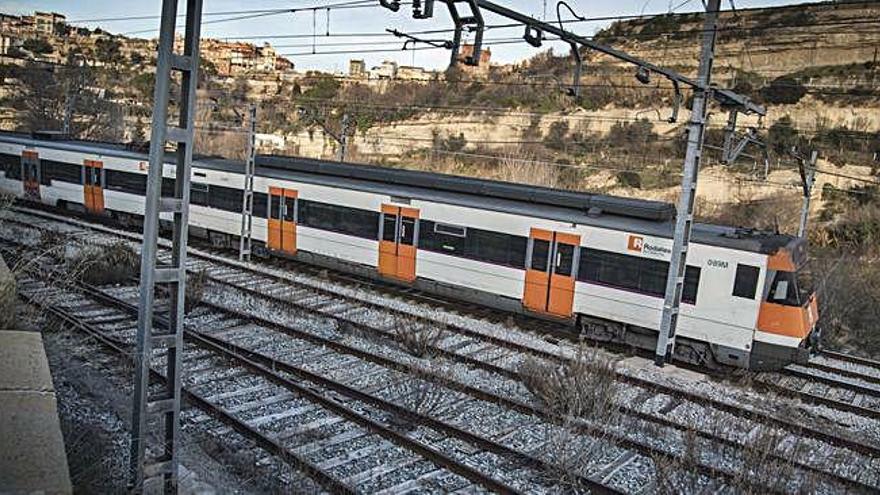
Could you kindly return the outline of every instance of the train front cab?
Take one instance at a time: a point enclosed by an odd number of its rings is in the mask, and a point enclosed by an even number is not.
[[[809,357],[809,348],[818,340],[818,303],[816,294],[813,288],[809,269],[805,256],[796,256],[793,251],[804,250],[804,244],[795,246],[794,250],[788,247],[779,249],[776,254],[769,256],[767,279],[756,325],[756,337],[752,348],[750,368],[755,369],[776,369],[788,363],[804,363]]]
[[[575,280],[578,268],[580,235],[532,228],[527,247],[524,292],[522,300],[523,306],[528,311],[560,318],[571,318],[573,311]]]

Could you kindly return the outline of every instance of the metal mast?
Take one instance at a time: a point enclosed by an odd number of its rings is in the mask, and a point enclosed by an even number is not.
[[[166,494],[177,492],[179,453],[184,301],[185,293],[185,270],[193,136],[202,6],[202,0],[186,0],[185,33],[182,55],[174,52],[175,25],[178,7],[178,0],[163,0],[160,26],[145,207],[140,283],[140,289],[130,462],[130,481],[133,492],[143,492],[145,480],[162,475]],[[157,263],[159,213],[171,213],[173,225],[172,262],[168,265]],[[162,178],[166,140],[176,143],[175,191],[173,197],[162,197]],[[154,320],[154,299],[156,284],[168,284],[170,291],[170,311],[167,328],[156,328]],[[164,350],[165,383],[157,393],[150,394],[150,367],[155,350]],[[176,126],[168,126],[169,102],[173,70],[180,73],[179,119]],[[153,417],[164,428],[163,442],[147,453],[147,441],[151,437],[148,427]]]
[[[687,145],[682,182],[682,189],[677,210],[672,252],[667,278],[662,316],[655,357],[655,364],[661,367],[674,351],[674,344],[686,268],[686,261],[692,229],[697,182],[703,147],[708,102],[711,95],[710,81],[714,55],[720,0],[709,0],[703,28],[701,55],[697,80],[698,84],[694,88],[694,98],[687,133]]]
[[[245,166],[245,173],[243,189],[242,217],[240,239],[240,252],[239,257],[240,261],[250,261],[251,257],[252,241],[252,230],[253,208],[255,165],[256,147],[255,139],[256,129],[256,106],[252,103],[249,107],[248,118],[248,133]]]
[[[799,171],[802,182],[803,197],[801,213],[798,232],[798,237],[805,237],[811,199],[812,188],[815,180],[816,167],[818,156],[818,151],[812,151],[809,161],[809,168],[806,158],[798,155],[793,149],[793,153],[799,162]]]

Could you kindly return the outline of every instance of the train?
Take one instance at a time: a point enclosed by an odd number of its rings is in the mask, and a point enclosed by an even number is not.
[[[676,211],[670,203],[579,192],[419,171],[274,155],[257,155],[253,187],[252,242],[258,252],[410,287],[429,294],[568,324],[574,334],[593,340],[649,350],[655,349],[661,319]],[[816,293],[810,288],[806,241],[798,237],[744,228],[698,223],[693,225],[673,359],[706,368],[770,370],[806,361],[820,334]],[[102,218],[131,228],[142,225],[149,156],[143,151],[122,145],[5,132],[0,134],[0,190],[21,200]],[[244,162],[199,155],[192,160],[190,234],[219,247],[237,248],[242,231]],[[174,189],[174,168],[169,161],[163,169],[162,193],[169,196]]]

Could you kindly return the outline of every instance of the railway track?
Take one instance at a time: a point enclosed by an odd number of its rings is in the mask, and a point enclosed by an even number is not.
[[[221,418],[227,427],[242,433],[312,477],[325,488],[336,493],[399,493],[416,486],[444,491],[519,493],[549,490],[533,467],[540,466],[540,461],[484,438],[469,434],[454,426],[435,421],[421,428],[401,431],[402,418],[418,425],[419,416],[334,381],[283,366],[278,361],[253,358],[247,350],[202,333],[207,328],[229,328],[242,324],[238,319],[202,317],[203,327],[187,328],[184,354],[185,376],[185,399],[212,416]],[[130,356],[133,346],[137,308],[100,290],[82,287],[76,292],[52,287],[36,279],[20,280],[20,292],[26,299],[47,309],[55,316],[95,337],[122,356]],[[600,484],[583,480],[592,492],[618,493]],[[511,465],[511,457],[517,457],[517,462]],[[297,375],[297,381],[286,374]],[[164,379],[155,371],[156,379]]]
[[[365,324],[363,317],[376,319],[378,312],[389,312],[388,306],[360,298],[355,305],[349,300],[339,300],[339,294],[324,288],[295,283],[290,278],[273,275],[264,271],[256,272],[227,261],[227,268],[212,268],[211,283],[227,285],[252,296],[290,305],[295,305],[299,310],[334,319],[360,331],[369,331],[375,336],[387,339],[394,337],[387,330]],[[533,342],[526,344],[472,330],[446,321],[443,326],[455,337],[442,348],[433,349],[443,358],[493,373],[511,380],[516,380],[515,371],[510,365],[525,354],[539,356],[545,359],[561,361],[565,359],[549,349],[556,347],[536,348]],[[656,397],[662,394],[666,404],[659,408],[670,411],[683,406],[692,406],[696,401],[704,402],[708,399],[692,393],[674,389],[633,376],[621,375],[624,382],[641,388],[639,395],[649,394]],[[804,425],[787,424],[777,418],[769,418],[754,410],[739,409],[727,403],[712,403],[713,407],[728,414],[791,431],[802,431]],[[877,455],[876,451],[845,439],[836,438],[817,430],[808,436],[864,454]],[[684,426],[658,416],[630,408],[628,413],[637,419],[672,429],[685,430]],[[838,476],[835,481],[851,488],[864,489],[877,485],[866,485],[845,476]],[[700,432],[700,437],[731,447],[737,442],[718,437],[713,438],[705,432]],[[423,324],[438,324],[434,318],[410,314],[406,316]],[[203,258],[195,261],[191,270],[200,270],[217,261],[206,262]],[[821,472],[815,468],[801,463],[799,467],[808,471]],[[518,406],[509,401],[505,406],[514,408]],[[359,311],[362,319],[356,318]],[[706,473],[713,474],[711,468]]]

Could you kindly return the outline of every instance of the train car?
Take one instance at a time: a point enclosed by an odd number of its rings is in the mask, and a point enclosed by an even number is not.
[[[258,156],[256,165],[252,239],[268,253],[417,288],[423,291],[510,311],[570,322],[575,330],[593,339],[655,349],[671,252],[675,207],[668,203],[581,193],[447,175],[290,157]],[[688,256],[674,359],[703,366],[772,369],[805,360],[819,332],[816,294],[807,286],[806,241],[792,236],[717,225],[695,224]],[[141,224],[149,156],[116,145],[58,140],[47,141],[9,133],[0,135],[1,189],[27,200],[92,215],[102,215],[129,227]],[[243,163],[200,156],[193,161],[190,222],[191,235],[208,239],[216,246],[236,247],[241,227]],[[166,163],[162,187],[167,195],[174,189],[173,167]]]

